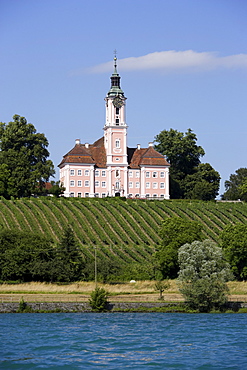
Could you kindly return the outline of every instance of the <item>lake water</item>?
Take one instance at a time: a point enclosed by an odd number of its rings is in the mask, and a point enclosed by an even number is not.
[[[202,370],[211,369],[247,369],[247,314],[206,314],[152,313],[106,313],[102,314],[82,313],[60,314],[0,314],[0,369],[19,369],[60,369],[129,369],[198,369]]]

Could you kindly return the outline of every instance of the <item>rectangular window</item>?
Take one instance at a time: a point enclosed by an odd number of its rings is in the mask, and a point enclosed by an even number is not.
[[[70,185],[71,187],[75,186],[75,181],[73,180],[70,181]]]
[[[106,197],[106,193],[102,193],[102,198]]]
[[[133,182],[129,182],[129,188],[133,188]]]
[[[129,171],[129,178],[132,178],[133,176],[133,172],[131,171]]]
[[[137,178],[141,177],[140,176],[140,172],[138,171],[136,171],[135,176]]]
[[[79,179],[77,184],[79,188],[80,187],[82,186],[82,181],[80,180]]]
[[[89,176],[89,170],[85,170],[85,176]]]
[[[150,194],[146,194],[146,198],[149,198],[150,196]]]
[[[106,182],[104,181],[102,181],[102,188],[105,188],[106,186]]]
[[[158,187],[158,183],[154,182],[153,185],[153,189],[157,189]]]
[[[74,197],[74,192],[71,192],[70,195],[70,197]]]
[[[146,182],[146,189],[150,189],[150,182]]]
[[[162,194],[161,193],[160,198],[164,198],[164,194]]]
[[[150,178],[150,172],[148,172],[150,171],[146,172],[146,178]]]
[[[116,125],[119,125],[119,118],[116,118]]]
[[[136,188],[140,188],[140,182],[136,182],[135,185]]]
[[[89,187],[89,180],[85,180],[84,185],[85,187]]]
[[[79,199],[81,196],[82,198],[82,193],[80,191],[78,194]]]
[[[70,169],[70,175],[73,176],[75,175],[75,170],[74,169]]]
[[[155,172],[157,171],[153,172],[152,176],[154,177],[152,178],[157,178],[157,172]]]
[[[161,171],[163,172],[160,172],[160,177],[163,178],[165,177],[165,172]]]
[[[80,176],[82,175],[82,170],[80,168],[77,172],[77,175]]]
[[[164,189],[165,188],[165,184],[166,183],[162,182],[160,184],[160,189]]]
[[[106,175],[106,171],[104,170],[102,170],[102,177],[105,177]]]
[[[99,187],[100,185],[99,186],[100,182],[99,181],[95,181],[95,187]]]
[[[100,174],[99,170],[95,170],[95,177],[98,177]]]
[[[87,191],[85,194],[85,197],[89,197],[89,193]]]
[[[115,143],[115,147],[118,148],[120,148],[120,140],[118,139],[116,139]]]
[[[99,198],[99,193],[95,193],[95,195],[94,196],[98,198]]]

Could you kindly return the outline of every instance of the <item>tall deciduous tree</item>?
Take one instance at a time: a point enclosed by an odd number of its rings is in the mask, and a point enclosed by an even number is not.
[[[195,170],[194,174],[187,175],[181,183],[181,188],[183,189],[184,197],[188,199],[197,199],[201,200],[208,201],[215,199],[218,194],[220,183],[220,174],[216,171],[213,168],[209,163],[204,163],[206,164],[201,163]]]
[[[239,199],[247,201],[247,192],[243,186],[247,181],[247,168],[239,168],[239,169],[235,171],[235,174],[231,174],[229,180],[225,181],[225,188],[226,190],[222,197],[222,199],[227,200],[237,200]]]
[[[178,260],[180,269],[178,278],[181,283],[179,286],[180,292],[184,295],[186,303],[193,309],[197,309],[201,312],[208,312],[213,309],[219,309],[227,302],[227,287],[226,282],[231,276],[230,267],[223,257],[222,249],[213,242],[209,240],[204,240],[203,242],[195,241],[193,243],[184,245],[179,249],[178,256]]]
[[[27,122],[25,118],[18,115],[15,115],[12,122],[0,124],[0,162],[3,167],[4,164],[4,173],[1,174],[0,179],[0,194],[8,198],[12,196],[17,198],[33,194],[37,194],[39,190],[43,191],[44,182],[48,181],[50,177],[54,175],[54,166],[51,160],[48,160],[49,154],[47,149],[48,145],[48,141],[44,135],[45,134],[37,133],[33,125]]]
[[[158,249],[155,256],[160,265],[160,269],[162,273],[163,278],[176,278],[178,273],[179,268],[178,263],[178,250],[183,244],[187,243],[191,243],[196,240],[200,241],[203,237],[202,232],[202,225],[194,221],[191,221],[177,217],[172,217],[166,219],[162,224],[160,231],[160,235],[162,239],[162,245],[158,246]]]
[[[220,182],[220,176],[218,172],[214,170],[210,164],[200,164],[200,158],[205,154],[204,149],[196,144],[197,140],[195,133],[189,128],[185,134],[173,129],[168,130],[170,131],[164,130],[154,138],[158,144],[155,146],[156,150],[165,155],[170,163],[170,194],[171,198],[182,198],[193,199],[210,200],[215,198],[218,194]]]
[[[200,163],[200,159],[205,153],[204,149],[196,144],[197,140],[195,133],[189,128],[185,134],[173,129],[168,130],[170,131],[165,130],[161,131],[155,138],[156,142],[158,143],[155,147],[156,150],[162,154],[165,155],[171,166],[170,168],[171,188],[171,194],[170,194],[172,198],[180,198],[184,196],[182,191],[180,182],[188,175],[192,174],[196,171],[194,170]]]

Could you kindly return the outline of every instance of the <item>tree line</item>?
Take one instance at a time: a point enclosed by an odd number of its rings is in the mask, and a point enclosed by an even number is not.
[[[12,121],[8,123],[0,123],[0,195],[8,199],[12,198],[29,197],[32,195],[38,195],[47,194],[46,184],[55,173],[53,162],[49,159],[48,141],[44,134],[38,133],[34,125],[27,122],[26,118],[15,114]],[[202,147],[197,145],[197,135],[190,129],[183,133],[173,129],[161,131],[155,138],[156,143],[155,149],[166,157],[170,165],[170,195],[171,199],[198,199],[207,201],[215,199],[219,193],[220,179],[220,174],[208,163],[201,163],[201,158],[205,155],[205,151]],[[237,200],[235,199],[247,200],[247,168],[240,168],[225,183],[226,192],[221,197],[226,200]],[[53,181],[52,186],[49,190],[49,194],[56,196],[63,194],[64,189],[62,185],[57,182]]]

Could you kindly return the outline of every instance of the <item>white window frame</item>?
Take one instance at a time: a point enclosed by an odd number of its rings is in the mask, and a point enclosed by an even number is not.
[[[165,173],[166,172],[162,171],[160,173],[160,178],[165,178]]]
[[[136,182],[135,184],[135,188],[140,188],[140,182]]]
[[[162,182],[160,184],[160,189],[165,189],[165,184],[166,183]]]
[[[157,178],[158,176],[158,175],[157,171],[153,171],[152,176],[153,178]]]
[[[121,139],[116,139],[115,142],[115,148],[119,149],[121,147],[120,140]]]
[[[80,169],[77,170],[77,175],[80,176],[82,176],[82,170]]]
[[[129,178],[133,178],[133,171],[129,171]]]
[[[99,170],[95,170],[95,177],[99,177],[100,175],[100,171]]]
[[[74,187],[75,185],[75,180],[70,180],[70,187]]]
[[[90,174],[90,172],[87,168],[84,173],[85,173],[85,176],[89,176]]]
[[[82,187],[82,180],[78,180],[77,182],[77,186],[80,187]]]
[[[101,186],[102,188],[106,188],[106,181],[102,181]]]
[[[100,181],[95,181],[95,187],[100,187]]]
[[[75,170],[74,169],[70,169],[70,176],[74,176],[75,174]]]
[[[150,189],[150,182],[146,182],[146,189]]]
[[[129,182],[129,188],[133,188],[133,182]]]
[[[102,173],[102,177],[106,177],[106,170],[102,170],[101,175]]]
[[[90,181],[89,180],[85,180],[84,182],[84,186],[87,187],[91,186],[90,185]]]
[[[154,189],[158,189],[158,183],[156,182],[155,181],[152,185],[153,190]]]
[[[148,170],[146,173],[146,178],[150,178],[150,172]]]

